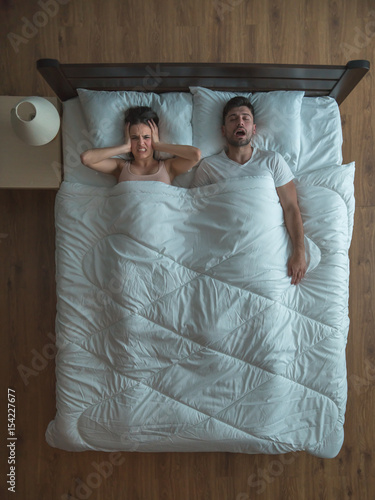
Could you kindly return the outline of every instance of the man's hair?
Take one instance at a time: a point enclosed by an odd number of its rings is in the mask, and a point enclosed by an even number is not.
[[[223,110],[222,123],[225,124],[225,119],[227,115],[231,109],[243,106],[246,106],[251,112],[254,120],[255,115],[254,113],[254,109],[251,103],[246,97],[242,96],[236,96],[229,100],[226,104]]]
[[[142,106],[136,106],[138,107],[133,107],[126,110],[125,115],[125,124],[130,123],[130,126],[142,123],[149,126],[148,121],[153,120],[157,126],[159,122],[159,117],[150,107]]]

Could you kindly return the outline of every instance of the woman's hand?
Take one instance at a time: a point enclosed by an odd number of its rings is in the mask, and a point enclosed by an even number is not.
[[[152,120],[148,120],[148,123],[150,127],[151,131],[151,139],[152,147],[155,148],[155,147],[160,141],[158,132],[158,128],[154,121]]]
[[[124,145],[126,149],[127,150],[131,151],[131,147],[130,130],[130,124],[129,122],[125,124],[124,135]]]

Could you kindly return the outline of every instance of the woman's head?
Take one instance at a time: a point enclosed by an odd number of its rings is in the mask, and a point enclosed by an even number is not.
[[[153,120],[157,126],[159,122],[159,117],[150,107],[142,106],[138,106],[127,109],[125,113],[125,125],[130,124],[130,126],[142,123],[148,126],[149,120]]]
[[[149,121],[152,120],[157,126],[159,122],[159,117],[150,107],[142,106],[136,106],[128,109],[125,114],[125,127],[129,126],[129,133],[131,144],[131,150],[133,158],[137,157],[146,158],[153,155],[153,151],[151,137],[151,129],[149,125]]]

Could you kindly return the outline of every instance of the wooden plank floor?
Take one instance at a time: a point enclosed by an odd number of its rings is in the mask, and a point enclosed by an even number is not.
[[[357,167],[355,183],[357,208],[351,252],[350,305],[351,324],[347,348],[348,400],[343,448],[335,459],[323,460],[301,453],[282,456],[254,456],[220,453],[133,454],[125,452],[116,457],[103,453],[69,453],[50,448],[43,439],[46,426],[55,414],[54,343],[55,293],[53,191],[0,191],[0,280],[2,348],[1,353],[1,423],[5,434],[6,396],[8,386],[16,390],[17,404],[16,493],[7,493],[8,451],[2,438],[0,497],[27,500],[83,499],[114,500],[185,500],[189,499],[220,500],[316,500],[371,500],[375,497],[374,458],[375,436],[375,329],[374,312],[375,274],[375,235],[374,102],[373,68],[341,108],[344,139],[344,162],[355,160]],[[54,95],[35,71],[35,61],[42,57],[58,58],[63,62],[239,62],[345,64],[349,59],[368,59],[373,65],[375,50],[375,5],[373,0],[149,0],[142,1],[60,0],[22,1],[2,0],[0,7],[1,41],[0,45],[1,95]]]

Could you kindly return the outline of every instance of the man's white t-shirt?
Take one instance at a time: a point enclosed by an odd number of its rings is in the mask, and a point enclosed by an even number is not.
[[[294,176],[288,165],[280,154],[276,152],[261,149],[254,147],[252,155],[249,161],[242,165],[228,158],[224,150],[220,153],[206,158],[202,161],[197,170],[191,186],[192,188],[215,183],[231,178],[235,178],[247,176],[269,176],[273,178],[276,188],[284,185],[293,180]]]

